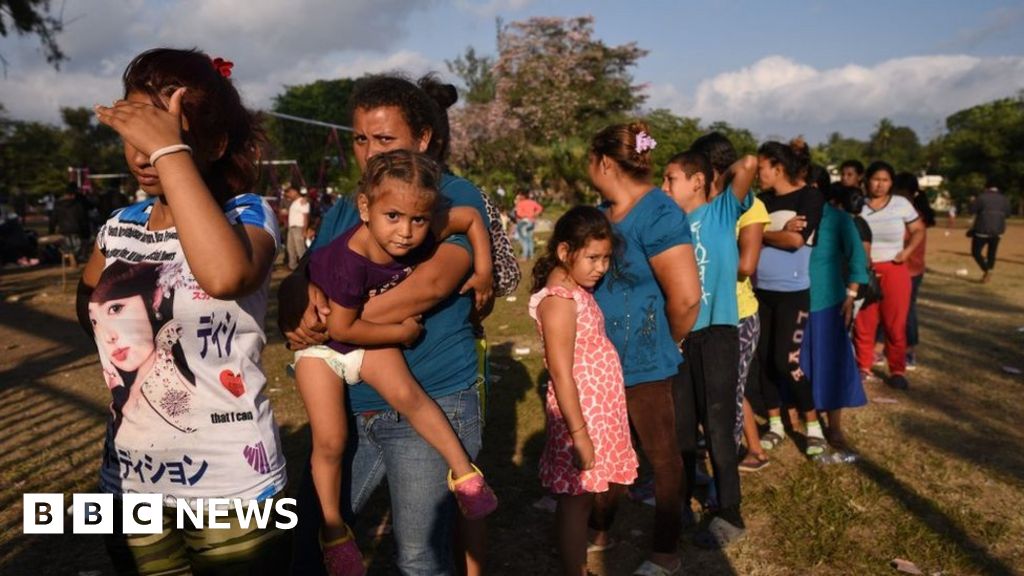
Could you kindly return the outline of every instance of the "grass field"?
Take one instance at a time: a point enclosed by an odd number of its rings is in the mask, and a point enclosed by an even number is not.
[[[856,464],[821,466],[807,462],[791,441],[772,453],[772,465],[756,475],[743,475],[744,510],[748,525],[747,538],[723,553],[700,551],[688,543],[693,531],[683,534],[684,573],[718,575],[897,574],[888,564],[896,557],[913,561],[926,574],[1024,574],[1024,377],[1006,372],[1003,367],[1024,369],[1024,222],[1014,222],[1003,240],[994,282],[981,286],[963,230],[929,230],[928,271],[919,300],[922,341],[909,392],[895,392],[880,384],[867,387],[871,404],[846,416],[847,435],[860,457]],[[26,536],[20,533],[23,492],[88,492],[95,490],[109,395],[102,383],[93,345],[82,334],[73,316],[73,282],[62,291],[60,268],[0,271],[0,540],[0,575],[112,575],[98,535]],[[538,388],[542,367],[540,344],[526,310],[528,283],[525,279],[514,303],[501,299],[486,324],[496,379],[492,386],[481,464],[502,501],[490,524],[490,572],[494,574],[556,574],[552,514],[532,505],[544,496],[535,473],[543,439],[544,420]],[[310,435],[299,398],[283,368],[289,356],[273,322],[277,310],[270,310],[267,328],[270,340],[264,355],[269,394],[278,418],[293,480],[297,480]],[[654,515],[644,504],[624,503],[615,530],[621,545],[590,557],[591,570],[602,575],[628,574],[647,554]],[[392,573],[390,536],[373,537],[386,514],[386,498],[381,494],[359,522],[360,540],[372,563],[371,573]],[[514,355],[516,348],[530,348],[530,354]]]

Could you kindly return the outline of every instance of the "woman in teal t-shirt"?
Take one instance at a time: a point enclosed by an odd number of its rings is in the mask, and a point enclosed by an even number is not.
[[[594,295],[605,316],[606,333],[620,355],[625,381],[628,414],[643,450],[653,469],[656,505],[651,558],[637,571],[648,574],[660,570],[676,571],[681,563],[676,549],[681,529],[680,506],[682,463],[677,441],[672,383],[682,360],[678,347],[697,320],[701,290],[686,216],[665,193],[651,185],[651,151],[656,144],[645,124],[639,123],[609,126],[592,138],[588,171],[592,183],[605,201],[602,206],[625,245],[622,253],[617,256],[615,268],[598,284]],[[607,493],[597,494],[590,526],[596,531],[595,545],[606,547],[618,497],[624,487],[613,484]]]

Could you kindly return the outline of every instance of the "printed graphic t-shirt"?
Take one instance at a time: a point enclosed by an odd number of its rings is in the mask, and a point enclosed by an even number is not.
[[[740,215],[751,206],[754,195],[747,193],[742,204],[736,199],[731,184],[718,196],[687,214],[702,291],[699,314],[693,330],[699,330],[712,325],[736,326],[739,319],[735,287],[739,256],[735,232]]]
[[[794,251],[778,248],[765,244],[762,249],[757,268],[757,289],[784,292],[795,292],[810,289],[809,262],[816,231],[820,222],[824,202],[822,194],[813,188],[806,186],[802,189],[783,195],[777,195],[771,192],[767,192],[761,195],[772,222],[766,228],[766,232],[782,231],[789,220],[798,215],[806,217],[806,226],[802,232],[805,244]]]
[[[218,497],[262,500],[282,490],[286,482],[285,463],[273,414],[264,390],[266,380],[260,366],[260,355],[266,341],[263,326],[269,287],[269,275],[260,289],[238,300],[217,300],[201,289],[186,260],[175,228],[153,231],[146,229],[154,198],[117,211],[98,232],[97,244],[105,259],[105,268],[90,299],[89,309],[104,376],[113,397],[101,469],[101,489],[116,495],[132,492],[163,493],[168,500]],[[228,222],[261,228],[280,245],[275,215],[269,205],[258,195],[244,194],[231,199],[223,209]]]
[[[692,243],[687,216],[661,189],[653,188],[618,222],[613,222],[613,228],[624,242],[621,257],[617,258],[616,265],[601,281],[594,291],[594,295],[605,317],[606,332],[619,354],[627,387],[663,379],[675,375],[683,359],[670,331],[663,293],[648,260],[673,247]],[[601,209],[608,210],[606,203]]]

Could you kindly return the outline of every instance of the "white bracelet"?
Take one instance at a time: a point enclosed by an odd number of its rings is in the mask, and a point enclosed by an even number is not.
[[[858,296],[859,292],[856,290],[850,289],[846,289],[846,294],[848,297],[855,298]]]
[[[149,158],[149,164],[154,167],[157,160],[166,155],[183,151],[187,151],[191,155],[193,152],[192,148],[188,145],[184,144],[174,144],[158,149],[151,154]]]

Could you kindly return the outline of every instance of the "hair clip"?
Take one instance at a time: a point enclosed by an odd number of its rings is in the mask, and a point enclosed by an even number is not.
[[[218,71],[224,78],[230,78],[233,66],[233,62],[217,57],[211,59],[211,63],[214,69]]]
[[[657,144],[656,140],[645,131],[641,131],[636,136],[635,151],[639,154],[656,148]]]

